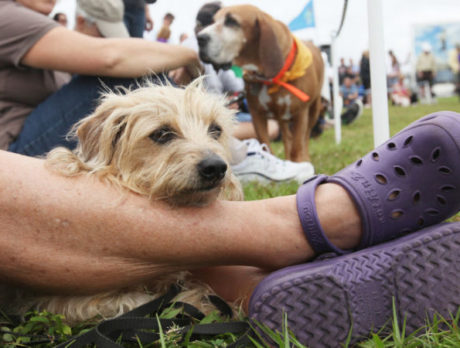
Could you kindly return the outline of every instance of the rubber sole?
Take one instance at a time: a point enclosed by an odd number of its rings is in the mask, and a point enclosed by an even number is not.
[[[299,175],[288,178],[281,180],[275,180],[260,174],[249,173],[245,174],[238,174],[237,177],[241,183],[245,183],[256,182],[263,184],[276,183],[283,183],[292,181],[296,181],[300,185],[313,176],[314,176],[314,172],[313,171],[307,172],[299,174]]]
[[[446,318],[457,312],[460,306],[460,222],[433,226],[397,240],[343,256],[286,268],[271,274],[257,286],[251,298],[249,310],[251,318],[266,325],[272,329],[281,331],[282,316],[287,313],[288,325],[300,342],[310,347],[336,347],[345,342],[351,329],[352,343],[362,340],[386,325],[391,329],[391,320],[393,316],[393,298],[396,306],[396,312],[400,325],[405,317],[406,323],[406,332],[411,332],[425,325],[427,318],[432,318],[434,313],[439,313]]]

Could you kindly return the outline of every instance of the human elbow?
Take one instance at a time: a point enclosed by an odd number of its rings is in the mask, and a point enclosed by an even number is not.
[[[121,65],[122,59],[121,55],[115,50],[110,49],[106,49],[99,57],[98,65],[102,75],[112,76],[117,74],[118,68]]]

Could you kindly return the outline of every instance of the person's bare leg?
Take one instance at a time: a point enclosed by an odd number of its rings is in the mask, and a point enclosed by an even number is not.
[[[345,190],[339,186],[334,184],[326,184],[318,186],[315,197],[315,201],[317,206],[319,219],[322,226],[331,242],[341,249],[348,249],[356,246],[359,242],[361,235],[361,228],[357,210]],[[194,277],[210,285],[214,291],[228,301],[232,301],[242,300],[243,307],[246,311],[250,297],[254,289],[260,281],[270,273],[270,270],[263,269],[255,267],[239,266],[226,266],[224,267],[215,267],[204,269],[199,269],[192,272]]]
[[[252,122],[239,122],[235,128],[233,135],[238,139],[243,140],[253,138],[257,138],[257,136]],[[268,120],[268,125],[267,123],[269,139],[274,140],[279,136],[279,128],[278,123],[274,120]]]
[[[0,168],[9,169],[0,171],[0,272],[0,282],[21,285],[40,290],[62,294],[91,293],[137,284],[172,271],[224,265],[245,265],[268,269],[275,269],[306,261],[314,255],[305,237],[297,215],[295,195],[254,202],[234,202],[218,201],[205,208],[173,208],[161,202],[153,202],[134,194],[120,191],[91,177],[66,178],[49,172],[40,160],[0,151]],[[358,244],[360,233],[359,218],[347,195],[339,186],[327,184],[319,187],[316,194],[319,215],[329,239],[341,249]],[[326,213],[329,219],[322,222]]]

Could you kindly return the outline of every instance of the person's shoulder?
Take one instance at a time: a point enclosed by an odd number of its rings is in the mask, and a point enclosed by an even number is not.
[[[30,25],[30,26],[39,27],[45,26],[54,27],[60,25],[47,16],[32,10],[26,7],[15,1],[11,0],[0,0],[0,26],[4,31],[6,27],[7,28],[12,27],[16,22],[16,24],[25,28]]]
[[[16,1],[8,0],[0,0],[0,18],[8,16],[17,11],[21,11],[23,7],[24,6],[19,5]]]
[[[0,0],[0,54],[2,62],[8,65],[19,65],[23,56],[36,42],[48,32],[54,28],[60,25],[45,15],[39,13],[25,7],[16,1],[10,0]]]
[[[12,0],[0,0],[0,9],[1,9],[0,13],[1,15],[5,15],[8,13],[15,12],[19,12],[47,18],[51,21],[53,20],[49,18],[24,6],[16,1]]]

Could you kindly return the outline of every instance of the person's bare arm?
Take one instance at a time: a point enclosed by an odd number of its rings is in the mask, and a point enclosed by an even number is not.
[[[92,293],[138,284],[173,271],[223,265],[246,265],[274,269],[305,261],[314,255],[303,233],[297,213],[295,196],[284,196],[261,201],[239,202],[217,201],[206,207],[171,207],[159,201],[152,201],[131,192],[123,192],[92,177],[84,176],[69,178],[55,174],[46,169],[42,160],[0,150],[0,168],[9,168],[0,172],[0,282],[61,294]],[[356,232],[360,225],[358,214],[346,192],[334,183],[318,186],[316,198],[322,226],[328,234],[328,238],[340,248],[350,248],[358,244],[360,236]]]
[[[89,75],[120,77],[139,77],[151,73],[163,72],[186,65],[191,73],[198,74],[199,61],[197,55],[193,50],[180,46],[147,41],[142,39],[131,38],[127,39],[117,39],[95,38],[60,27],[56,27],[43,36],[23,57],[22,64],[36,68],[65,71],[65,72]]]

